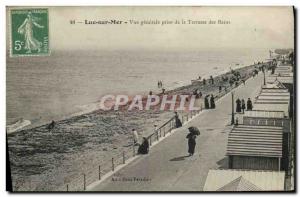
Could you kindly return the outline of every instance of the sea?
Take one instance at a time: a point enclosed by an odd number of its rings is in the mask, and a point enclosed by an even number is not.
[[[173,51],[147,50],[98,51],[78,50],[67,51],[57,50],[53,50],[50,56],[36,57],[11,57],[7,56],[6,75],[6,113],[7,125],[10,125],[21,119],[30,121],[31,126],[35,126],[44,124],[54,120],[60,120],[72,116],[93,111],[97,109],[100,100],[103,95],[110,94],[126,94],[130,95],[139,94],[146,94],[150,91],[156,92],[160,91],[157,86],[157,82],[161,80],[165,89],[168,90],[185,85],[191,84],[191,80],[196,79],[200,76],[207,79],[210,75],[218,75],[233,69],[245,66],[251,65],[255,62],[262,61],[266,61],[269,55],[269,49],[211,49],[209,50]]]

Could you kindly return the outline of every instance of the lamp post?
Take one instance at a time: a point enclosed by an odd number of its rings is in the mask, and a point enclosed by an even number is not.
[[[265,72],[265,68],[263,66],[262,70],[263,68],[264,80],[264,85],[266,85]]]
[[[231,125],[235,124],[234,123],[234,92],[231,92],[232,100],[232,112],[231,121]]]

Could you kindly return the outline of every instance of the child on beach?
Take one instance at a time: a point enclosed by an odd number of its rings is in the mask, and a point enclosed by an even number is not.
[[[137,131],[134,129],[132,129],[133,141],[134,145],[139,145],[139,137]]]

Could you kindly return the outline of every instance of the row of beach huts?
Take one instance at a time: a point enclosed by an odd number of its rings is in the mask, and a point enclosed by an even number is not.
[[[253,103],[253,111],[245,111],[242,120],[242,124],[235,125],[229,134],[227,147],[228,169],[219,169],[209,170],[204,187],[204,191],[290,191],[294,190],[294,150],[295,144],[294,137],[295,121],[294,117],[295,113],[294,104],[293,68],[291,64],[279,61],[274,73],[268,75],[266,71],[265,81],[260,90]]]

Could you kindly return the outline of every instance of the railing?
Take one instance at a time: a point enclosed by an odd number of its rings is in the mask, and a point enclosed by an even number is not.
[[[84,173],[81,175],[72,179],[71,181],[66,181],[65,186],[59,189],[61,191],[83,191],[87,189],[87,186],[93,183],[102,179],[104,175],[110,172],[114,172],[119,165],[126,164],[127,160],[135,156],[136,156],[137,152],[136,147],[133,145],[126,149],[125,149],[116,156],[112,157],[110,162],[107,162],[96,167],[88,172]],[[169,132],[170,134],[175,127],[176,129],[175,116],[169,120],[162,125],[146,138],[149,142],[150,149],[154,142],[159,142],[162,138],[166,137]],[[183,115],[181,120],[183,124],[190,120],[194,116],[198,114],[202,111],[202,106],[201,109],[196,111],[191,111],[187,114]]]

